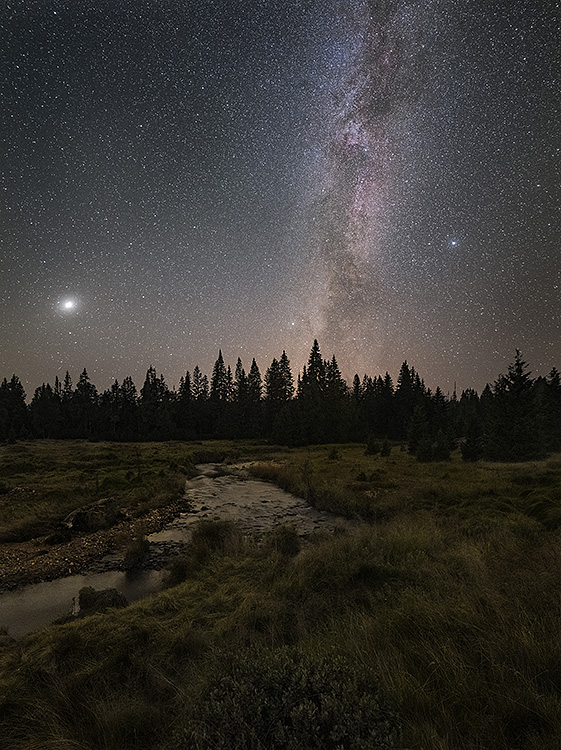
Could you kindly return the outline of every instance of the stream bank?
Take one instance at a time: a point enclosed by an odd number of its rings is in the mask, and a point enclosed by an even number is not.
[[[147,551],[133,571],[124,571],[123,533],[131,534],[131,530],[118,527],[61,545],[56,549],[46,549],[44,553],[21,559],[21,564],[13,566],[8,581],[16,583],[32,573],[32,583],[0,595],[0,627],[6,627],[10,636],[20,637],[72,612],[80,589],[86,585],[98,589],[115,588],[131,602],[157,592],[161,586],[161,572],[188,544],[195,524],[201,520],[228,520],[236,522],[245,535],[258,539],[277,525],[293,525],[303,539],[319,530],[331,532],[338,528],[356,529],[356,523],[311,507],[303,500],[273,485],[250,477],[244,466],[228,467],[218,464],[202,464],[197,466],[198,475],[186,482],[185,495],[179,502],[162,510],[154,511],[140,521],[149,543]]]

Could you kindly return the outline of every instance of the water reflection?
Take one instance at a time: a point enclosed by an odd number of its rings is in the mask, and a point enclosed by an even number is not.
[[[162,571],[144,570],[132,573],[120,571],[109,571],[104,573],[76,575],[41,583],[29,585],[20,589],[0,595],[0,627],[6,627],[10,636],[18,638],[46,625],[61,617],[71,613],[73,609],[73,600],[77,600],[79,591],[84,586],[90,586],[96,589],[115,588],[124,595],[130,603],[159,590],[161,586]]]

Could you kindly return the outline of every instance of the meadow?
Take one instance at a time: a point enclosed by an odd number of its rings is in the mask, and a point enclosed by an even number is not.
[[[45,532],[72,506],[95,499],[111,485],[117,502],[134,512],[168,500],[165,487],[190,474],[198,460],[252,461],[251,473],[305,498],[314,506],[364,521],[359,532],[319,533],[303,546],[292,528],[275,529],[260,543],[242,537],[234,526],[218,522],[201,525],[186,556],[172,567],[165,592],[127,607],[64,625],[51,626],[16,642],[0,638],[0,735],[9,750],[54,748],[87,750],[251,748],[398,748],[446,750],[543,749],[561,747],[561,456],[522,464],[464,463],[456,452],[448,462],[420,464],[397,444],[388,456],[366,455],[364,444],[290,449],[233,442],[121,444],[41,441],[0,447],[0,534],[3,541]],[[17,493],[26,499],[18,509]]]

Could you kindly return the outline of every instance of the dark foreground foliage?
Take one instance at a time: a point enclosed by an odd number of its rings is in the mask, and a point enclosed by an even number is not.
[[[342,445],[278,451],[253,445],[212,444],[201,446],[170,443],[168,465],[190,450],[263,459],[253,466],[255,473],[306,497],[318,506],[368,520],[354,532],[316,533],[301,549],[292,529],[276,530],[259,544],[244,538],[239,529],[223,522],[200,524],[193,544],[175,570],[175,586],[130,607],[47,628],[14,643],[0,635],[0,739],[5,750],[34,750],[53,747],[71,750],[168,750],[172,748],[391,747],[448,750],[551,750],[561,739],[561,610],[561,456],[524,463],[464,462],[456,450],[447,462],[421,463],[394,443],[388,456],[365,454],[365,445]],[[46,461],[48,443],[29,444],[25,460],[33,465],[35,448]],[[139,449],[155,452],[153,460],[163,462],[166,445],[146,444]],[[108,451],[109,445],[84,443],[107,469],[97,451]]]
[[[189,727],[177,733],[172,746],[178,750],[261,750],[266,747],[281,750],[388,750],[399,747],[400,725],[396,713],[380,700],[376,677],[354,669],[336,653],[321,656],[285,647],[274,651],[244,651],[235,655],[225,655],[225,662],[218,673],[210,676],[202,694],[202,704]]]

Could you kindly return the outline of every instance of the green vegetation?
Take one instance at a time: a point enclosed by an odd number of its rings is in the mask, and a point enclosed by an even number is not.
[[[171,442],[165,443],[100,443],[81,440],[69,441],[55,441],[39,440],[0,445],[0,542],[25,540],[49,533],[73,510],[106,498],[115,511],[125,511],[134,516],[139,516],[154,508],[159,508],[182,496],[186,477],[191,476],[195,463],[229,460],[236,460],[239,456],[239,447],[233,442],[216,442],[211,444]],[[257,455],[264,455],[263,447],[255,446],[252,451]],[[272,453],[268,448],[265,455]]]
[[[171,570],[166,591],[124,609],[39,631],[14,645],[0,640],[0,735],[9,750],[40,748],[129,750],[185,748],[426,748],[432,750],[547,750],[561,742],[561,608],[561,457],[524,464],[465,463],[457,450],[446,463],[421,463],[395,443],[389,455],[365,454],[365,445],[338,445],[283,451],[253,444],[161,444],[153,464],[187,466],[194,450],[236,459],[254,459],[253,472],[306,498],[314,505],[366,521],[356,533],[319,534],[301,551],[293,529],[275,529],[261,545],[243,539],[235,525],[219,522],[201,524],[185,557]],[[156,446],[114,446],[130,452],[155,450]],[[47,457],[48,443],[36,446]],[[99,474],[109,466],[100,457]],[[27,462],[36,465],[29,445]]]

